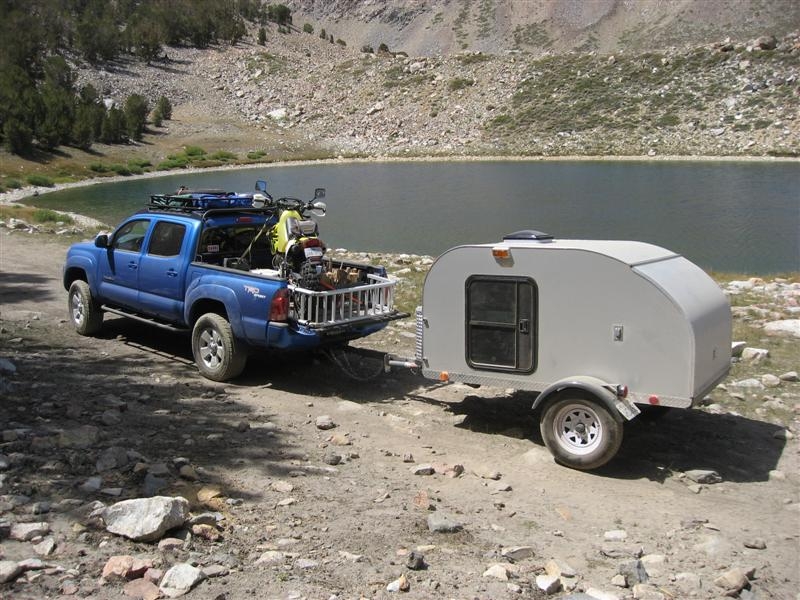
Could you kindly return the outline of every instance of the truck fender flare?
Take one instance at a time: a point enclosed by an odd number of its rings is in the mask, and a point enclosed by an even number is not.
[[[574,376],[557,381],[550,385],[537,396],[532,406],[532,410],[535,410],[553,396],[567,389],[581,390],[590,394],[605,405],[611,415],[621,421],[622,419],[631,420],[641,412],[630,400],[621,397],[615,393],[616,386],[593,376]]]
[[[68,290],[72,282],[78,279],[83,279],[89,284],[91,292],[96,295],[97,290],[93,275],[96,268],[96,264],[92,257],[86,256],[74,256],[70,258],[70,262],[64,266],[62,278],[63,287]],[[70,276],[76,272],[82,272],[82,277]]]
[[[207,300],[216,301],[224,305],[228,321],[235,336],[240,340],[244,339],[244,329],[242,325],[242,320],[241,311],[238,300],[234,291],[228,287],[215,284],[203,284],[192,288],[187,292],[184,311],[184,319],[187,324],[192,324],[191,316],[195,306],[198,302]]]

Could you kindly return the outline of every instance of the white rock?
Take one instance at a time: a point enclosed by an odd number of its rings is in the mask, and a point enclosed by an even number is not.
[[[800,377],[798,375],[797,371],[790,371],[780,375],[780,380],[787,382],[796,382],[800,381]]]
[[[611,530],[604,532],[604,539],[610,541],[621,541],[627,539],[627,532],[624,530]]]
[[[276,121],[282,121],[286,119],[288,112],[286,108],[277,108],[267,113],[269,117]]]
[[[23,571],[16,561],[4,560],[0,560],[0,584],[10,582],[17,578]]]
[[[138,541],[154,541],[160,539],[168,530],[183,525],[188,516],[189,503],[185,498],[157,496],[156,497],[125,500],[117,503],[105,509],[102,515],[107,531]]]
[[[746,346],[746,342],[742,341],[736,341],[732,342],[731,351],[731,357],[741,357],[742,353]]]
[[[46,522],[37,522],[33,523],[15,523],[11,526],[9,538],[13,540],[20,541],[29,541],[34,538],[43,536],[50,532],[50,524]]]
[[[513,561],[523,560],[534,556],[534,551],[532,547],[528,546],[513,546],[513,547],[502,548],[501,554],[503,557]]]
[[[548,594],[553,594],[561,589],[561,582],[558,577],[550,575],[537,575],[535,580],[537,588]]]
[[[597,600],[620,600],[620,596],[612,592],[608,592],[597,588],[590,587],[585,591],[586,595]]]
[[[769,349],[747,347],[742,350],[741,356],[742,360],[749,362],[758,363],[764,360],[769,357]]]
[[[488,578],[492,578],[504,581],[507,581],[509,578],[509,574],[507,569],[504,565],[498,564],[494,564],[487,569],[482,575],[483,577]]]
[[[705,484],[712,484],[721,482],[722,480],[721,476],[716,471],[699,469],[693,469],[685,472],[685,476],[696,483]]]
[[[781,379],[773,374],[766,374],[761,377],[761,382],[764,387],[769,388],[773,388],[777,387],[781,385]]]
[[[187,563],[182,563],[174,566],[167,571],[164,576],[159,587],[160,591],[168,597],[173,598],[184,595],[205,578],[205,576],[201,570]]]
[[[771,335],[786,334],[796,337],[800,337],[800,319],[788,319],[786,320],[781,320],[769,322],[764,325],[764,329],[766,333]]]
[[[255,561],[254,565],[273,565],[285,563],[286,557],[283,552],[271,550],[272,551],[267,551],[262,554],[259,559]]]

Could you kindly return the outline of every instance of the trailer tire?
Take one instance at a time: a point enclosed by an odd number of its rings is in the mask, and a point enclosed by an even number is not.
[[[100,307],[96,301],[92,296],[88,283],[82,280],[76,280],[70,286],[68,294],[68,311],[70,319],[77,333],[84,336],[92,336],[98,333],[102,329],[103,313]]]
[[[540,431],[545,444],[558,463],[568,467],[580,470],[590,470],[595,469],[609,462],[616,454],[621,444],[623,435],[623,424],[621,418],[612,412],[599,400],[586,394],[573,392],[559,395],[547,405],[540,423]]]
[[[247,358],[247,354],[236,341],[229,323],[225,318],[215,313],[206,313],[197,320],[192,331],[192,350],[195,362],[203,376],[213,381],[223,382],[238,376],[244,369]]]

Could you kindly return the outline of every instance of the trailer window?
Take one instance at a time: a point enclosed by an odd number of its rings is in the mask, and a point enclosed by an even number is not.
[[[537,291],[535,283],[529,279],[502,277],[474,276],[467,281],[466,294],[467,362],[475,369],[532,372],[535,368],[536,326],[536,313]]]

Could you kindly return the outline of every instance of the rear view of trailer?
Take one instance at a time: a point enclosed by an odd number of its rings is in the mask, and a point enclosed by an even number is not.
[[[728,300],[712,279],[687,259],[655,245],[627,241],[557,240],[528,230],[506,237],[501,243],[463,246],[449,250],[437,259],[427,276],[418,317],[417,362],[427,378],[539,391],[533,408],[542,408],[542,436],[559,462],[581,469],[596,468],[612,458],[622,440],[622,423],[639,414],[638,404],[685,408],[697,402],[727,374],[730,364],[731,319]]]

